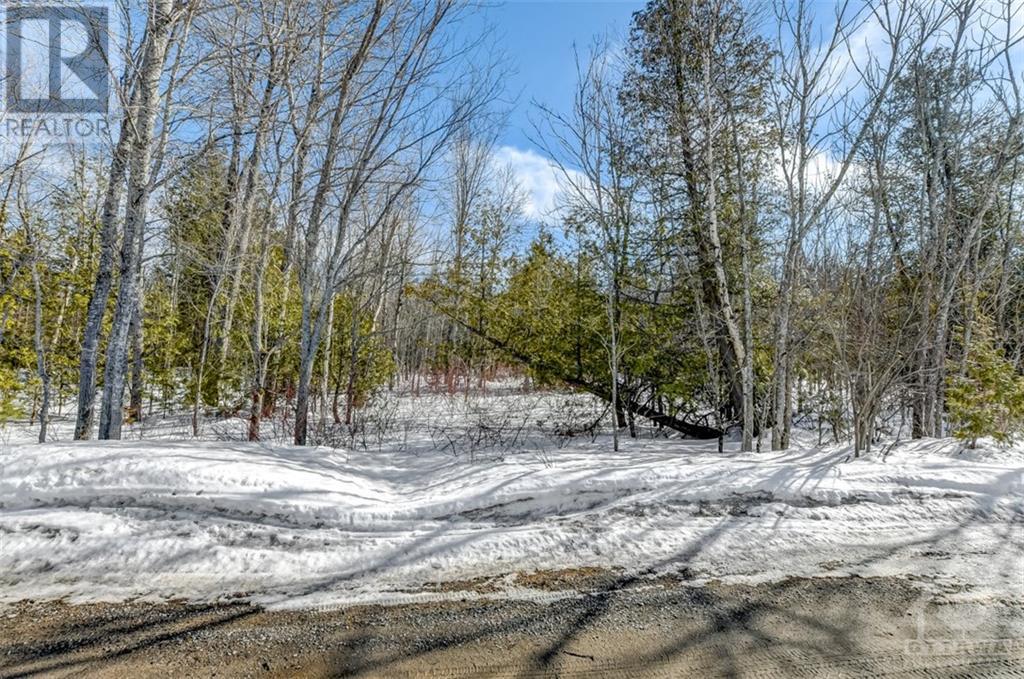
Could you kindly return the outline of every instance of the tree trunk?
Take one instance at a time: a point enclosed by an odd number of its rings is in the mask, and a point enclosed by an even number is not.
[[[131,101],[124,114],[117,144],[113,152],[106,191],[101,211],[100,252],[96,278],[86,314],[79,365],[79,377],[76,422],[74,433],[74,440],[90,439],[93,421],[96,392],[96,377],[100,336],[113,282],[114,252],[117,241],[116,221],[121,199],[122,186],[125,178],[130,147],[128,130],[131,126],[131,112],[137,104],[137,92],[133,92]]]
[[[603,385],[592,383],[574,376],[560,373],[558,368],[548,364],[514,348],[509,343],[482,333],[471,325],[455,319],[465,329],[483,339],[512,358],[534,369],[557,377],[567,385],[579,388],[610,403],[613,401],[610,391]],[[648,419],[658,425],[669,428],[696,439],[715,439],[722,433],[719,429],[684,421],[659,411],[647,404],[637,403],[631,399],[617,398],[621,408],[627,407],[635,414]],[[618,413],[616,421],[622,427],[626,427],[625,413]],[[622,385],[615,384],[616,394],[622,393]]]
[[[347,380],[346,395],[345,424],[351,427],[353,420],[353,415],[358,365],[358,350],[359,346],[358,325],[358,310],[354,300],[351,309],[351,318],[349,342],[349,367]]]
[[[260,240],[260,249],[253,281],[253,319],[250,328],[250,348],[253,361],[253,371],[250,390],[250,409],[247,435],[248,441],[259,441],[262,415],[266,393],[266,379],[270,358],[264,346],[264,287],[266,270],[269,262],[269,225],[265,225]]]
[[[613,438],[613,452],[619,452],[619,429],[625,425],[618,390],[618,368],[617,315],[614,306],[614,295],[610,291],[608,313],[610,324],[610,347],[609,356],[611,406],[614,415]]]
[[[319,349],[320,340],[328,313],[329,306],[333,301],[333,291],[325,291],[317,310],[311,309],[308,302],[304,302],[300,347],[300,363],[295,398],[295,411],[294,444],[299,445],[306,445],[308,434],[308,426],[310,391],[312,376],[316,354]]]
[[[37,370],[41,385],[41,402],[38,413],[40,426],[38,438],[39,443],[46,443],[49,414],[50,392],[50,377],[47,365],[44,341],[42,314],[42,288],[38,268],[38,251],[32,267],[32,275],[35,295],[34,306],[34,340],[37,363]]]
[[[143,332],[140,306],[142,302],[137,302],[132,316],[130,333],[132,344],[132,363],[130,396],[128,413],[130,422],[139,422],[143,416]]]
[[[153,131],[158,110],[160,80],[168,50],[173,22],[173,0],[152,0],[147,24],[143,61],[137,84],[137,107],[129,116],[133,125],[129,166],[129,182],[123,232],[120,282],[108,346],[104,378],[104,398],[101,412],[99,438],[104,439],[120,439],[123,414],[122,408],[130,323],[137,301],[138,269],[136,239],[140,237],[145,223],[150,189],[151,160],[153,148]]]
[[[791,240],[787,250],[786,259],[782,278],[780,282],[779,297],[777,304],[773,358],[774,370],[773,381],[774,399],[773,403],[774,413],[772,431],[772,450],[785,450],[788,446],[789,410],[790,321],[792,302],[792,290],[795,276],[793,271],[795,267],[796,248],[800,246]]]
[[[130,334],[132,343],[132,375],[129,406],[129,419],[133,422],[141,421],[143,414],[143,347],[144,333],[142,313],[143,297],[143,292],[140,285],[131,320]],[[140,279],[144,240],[141,231],[137,240],[138,250],[136,255]]]
[[[334,331],[334,326],[335,304],[333,303],[329,306],[328,317],[326,324],[326,336],[324,342],[324,349],[323,353],[320,390],[320,400],[319,417],[321,425],[325,425],[327,421],[327,416],[329,388],[329,380],[331,371],[332,351],[332,346]]]

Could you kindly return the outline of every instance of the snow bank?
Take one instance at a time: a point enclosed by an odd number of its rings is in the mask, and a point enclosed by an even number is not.
[[[1024,449],[959,452],[961,447],[947,440],[912,441],[855,461],[846,448],[813,448],[763,454],[717,453],[710,444],[675,441],[628,441],[618,454],[601,438],[550,451],[507,451],[470,460],[439,450],[343,450],[221,442],[147,441],[10,445],[0,459],[0,601],[68,596],[73,600],[108,600],[135,597],[214,598],[239,595],[288,606],[385,599],[435,582],[572,566],[620,567],[627,573],[678,573],[694,579],[769,579],[787,576],[850,573],[862,575],[902,574],[978,596],[1023,596],[1022,567],[1024,556]]]

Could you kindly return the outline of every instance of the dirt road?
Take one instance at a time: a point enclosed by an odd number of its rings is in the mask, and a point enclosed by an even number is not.
[[[692,586],[683,581],[627,581],[610,574],[563,573],[534,579],[533,586],[549,592],[570,584],[586,591],[552,602],[493,600],[456,600],[391,606],[359,606],[323,611],[267,611],[246,603],[203,605],[172,603],[69,606],[61,603],[24,603],[0,609],[0,676],[187,677],[403,677],[690,676],[783,677],[874,676],[938,677],[1024,677],[1024,601],[991,599],[981,603],[949,603],[944,597],[926,596],[913,582],[894,578],[791,579],[770,584]],[[487,592],[486,583],[465,583],[466,592]]]

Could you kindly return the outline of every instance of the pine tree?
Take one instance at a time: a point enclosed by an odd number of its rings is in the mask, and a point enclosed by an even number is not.
[[[989,436],[1003,444],[1008,444],[1024,427],[1024,376],[1018,375],[1013,365],[1004,355],[994,336],[991,320],[981,317],[965,350],[965,363],[963,373],[950,379],[946,396],[950,419],[955,427],[953,435],[967,442],[970,448],[975,448],[980,437]]]

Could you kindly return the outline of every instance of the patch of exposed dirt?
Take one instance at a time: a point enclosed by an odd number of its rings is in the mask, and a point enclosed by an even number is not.
[[[487,576],[469,579],[445,581],[432,583],[425,583],[418,588],[417,592],[443,593],[472,592],[482,594],[494,594],[507,590],[507,576]]]
[[[527,573],[517,573],[512,580],[514,585],[520,587],[551,592],[569,590],[583,591],[602,590],[615,586],[620,581],[622,569],[610,569],[598,567],[581,567],[555,570],[544,570]]]

